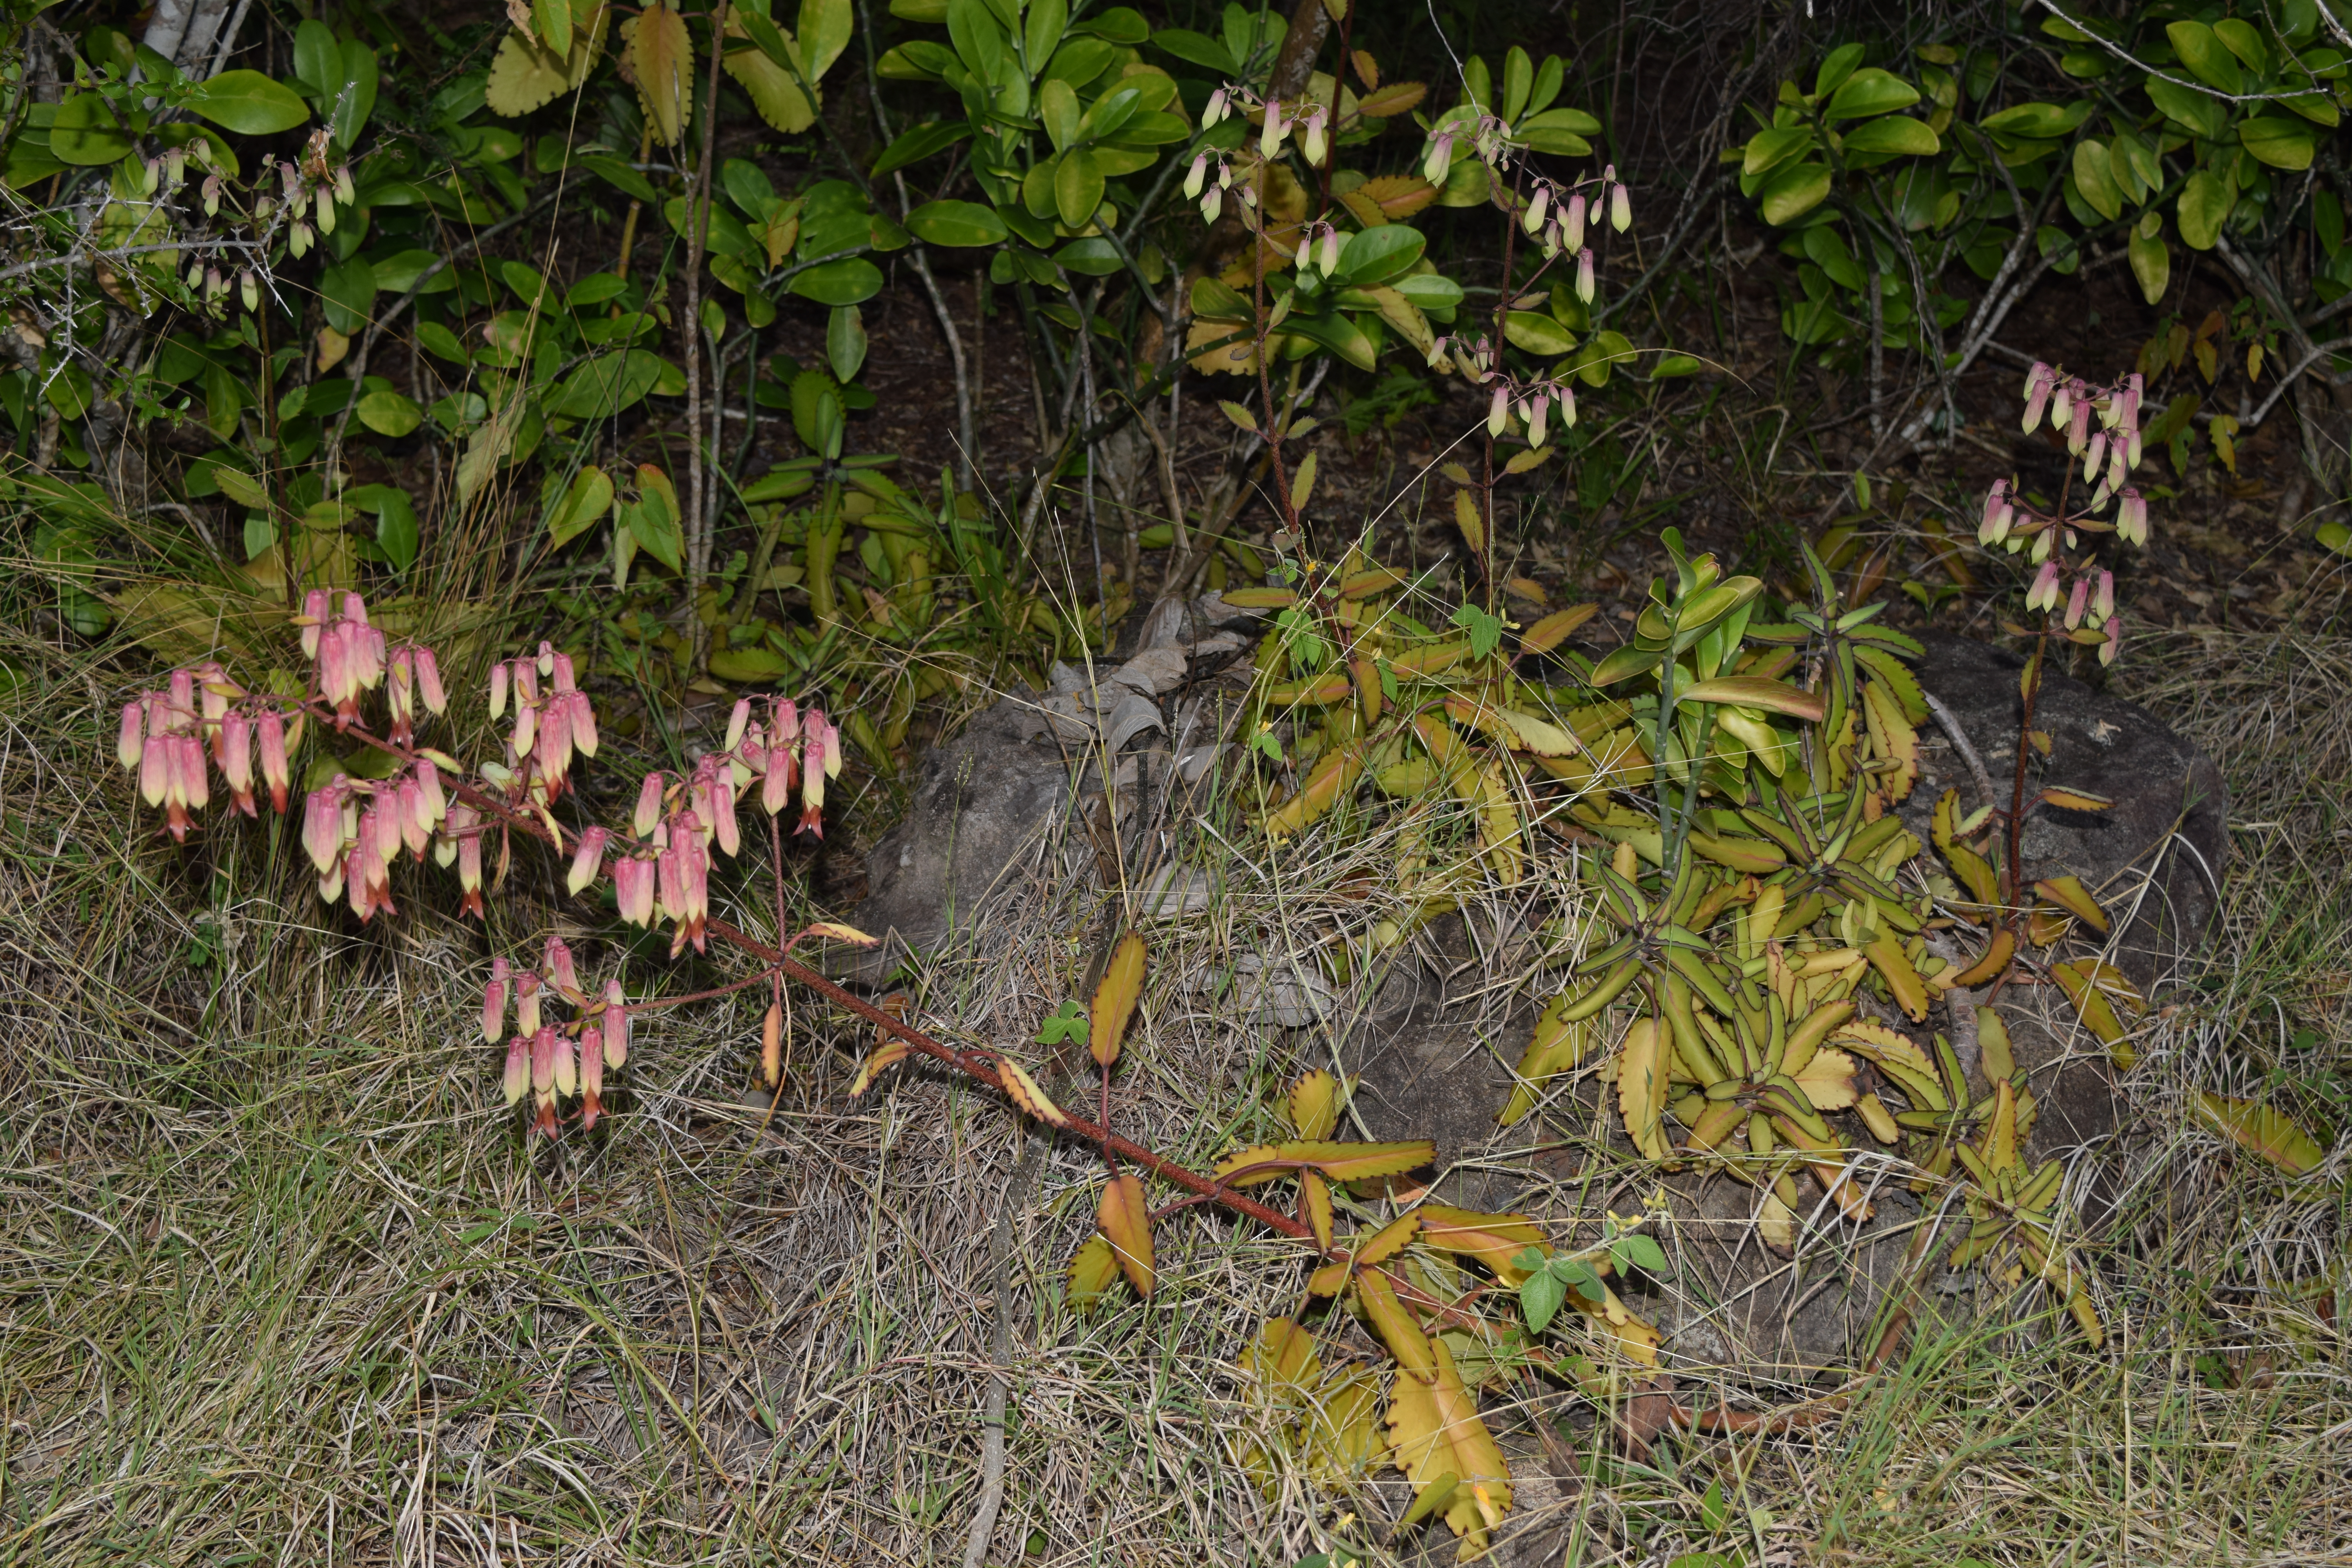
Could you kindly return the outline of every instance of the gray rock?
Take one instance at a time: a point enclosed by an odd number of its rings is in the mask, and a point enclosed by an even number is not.
[[[1137,651],[1124,664],[1088,671],[1056,664],[1047,691],[1010,693],[970,721],[952,741],[929,748],[919,757],[909,810],[866,857],[866,895],[847,919],[885,941],[866,952],[839,951],[830,961],[836,975],[868,982],[880,981],[912,951],[936,950],[1079,796],[1103,791],[1102,759],[1116,758],[1140,736],[1169,730],[1160,700],[1183,685],[1193,659],[1242,647],[1241,638],[1216,629],[1248,618],[1213,595],[1197,600],[1163,602],[1146,616]],[[1171,900],[1171,911],[1189,906],[1196,892],[1189,884]],[[1111,788],[1120,788],[1132,771],[1116,768]],[[1198,746],[1179,763],[1214,752]]]

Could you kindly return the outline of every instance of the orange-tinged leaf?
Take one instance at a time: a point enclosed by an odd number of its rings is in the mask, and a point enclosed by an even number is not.
[[[1570,1005],[1572,997],[1565,992],[1549,1001],[1517,1067],[1513,1091],[1497,1119],[1503,1126],[1513,1126],[1531,1111],[1546,1082],[1559,1073],[1575,1069],[1599,1033],[1598,1021],[1591,1019],[1566,1022],[1559,1016]]]
[[[1910,1018],[1917,1021],[1926,1019],[1929,998],[1925,985],[1905,952],[1899,935],[1891,926],[1883,928],[1866,950],[1869,960],[1887,984],[1890,992]]]
[[[1520,639],[1523,652],[1540,654],[1549,652],[1594,616],[1600,607],[1597,604],[1589,603],[1561,609],[1545,616],[1526,629]]]
[[[1475,1398],[1464,1386],[1450,1352],[1440,1341],[1434,1346],[1432,1372],[1423,1378],[1399,1374],[1391,1390],[1388,1419],[1393,1461],[1463,1541],[1465,1554],[1475,1554],[1487,1546],[1487,1532],[1500,1521],[1511,1500],[1507,1465],[1476,1410]]]
[[[1072,1258],[1067,1276],[1067,1300],[1072,1306],[1083,1309],[1095,1303],[1108,1290],[1111,1281],[1118,1276],[1119,1268],[1109,1242],[1099,1234],[1081,1246]]]
[[[1264,829],[1271,839],[1293,835],[1328,813],[1361,773],[1363,763],[1361,752],[1353,745],[1339,748],[1318,762],[1297,794],[1267,814]]]
[[[1379,1410],[1379,1381],[1365,1370],[1337,1370],[1326,1376],[1310,1397],[1298,1431],[1307,1449],[1311,1474],[1327,1484],[1340,1484],[1362,1477],[1384,1450],[1376,1425]]]
[[[1349,700],[1355,692],[1351,672],[1343,670],[1303,680],[1270,686],[1265,691],[1265,705],[1270,710],[1280,710],[1297,707],[1329,707]]]
[[[2039,798],[2041,803],[2063,809],[2094,812],[2109,809],[2115,804],[2110,798],[2087,791],[2063,786],[2045,787]]]
[[[2304,1175],[2317,1168],[2326,1155],[2315,1140],[2294,1120],[2263,1101],[2200,1092],[2196,1104],[2200,1117],[2258,1156],[2292,1175]]]
[[[1350,1271],[1350,1264],[1344,1262],[1336,1262],[1321,1266],[1310,1275],[1307,1289],[1311,1295],[1326,1298],[1335,1296],[1346,1287]]]
[[[1794,1147],[1822,1187],[1829,1192],[1847,1218],[1857,1220],[1869,1219],[1874,1211],[1844,1160],[1845,1148],[1834,1136],[1823,1142],[1787,1117],[1775,1113],[1770,1121],[1780,1139]]]
[[[2005,927],[1996,932],[1980,957],[1954,978],[1953,984],[1959,987],[1971,988],[1988,984],[2007,970],[2016,952],[2017,941],[2014,931]]]
[[[1676,700],[1724,703],[1760,709],[1818,722],[1824,717],[1825,700],[1822,694],[1805,692],[1779,680],[1752,676],[1720,676],[1685,687],[1675,693]]]
[[[1131,931],[1122,938],[1108,964],[1095,993],[1090,1016],[1090,1049],[1096,1061],[1105,1068],[1116,1063],[1125,1034],[1140,994],[1147,962],[1146,943],[1140,935]]]
[[[1893,1144],[1900,1141],[1901,1130],[1885,1105],[1874,1092],[1859,1096],[1855,1108],[1875,1140],[1885,1144]]]
[[[1475,1257],[1505,1283],[1515,1287],[1525,1280],[1527,1274],[1512,1261],[1530,1247],[1548,1258],[1554,1249],[1537,1224],[1524,1215],[1475,1212],[1428,1203],[1415,1211],[1422,1221],[1421,1242],[1431,1249]]]
[[[1287,1167],[1258,1172],[1229,1184],[1237,1187],[1281,1178],[1298,1166],[1314,1167],[1334,1182],[1365,1181],[1399,1173],[1430,1163],[1434,1157],[1434,1144],[1427,1140],[1383,1143],[1361,1143],[1304,1140],[1248,1148],[1222,1158],[1214,1169],[1218,1175],[1270,1162],[1283,1163]]]
[[[2037,895],[2079,918],[2102,933],[2109,931],[2110,922],[2104,910],[2077,877],[2067,875],[2038,881],[2034,885]]]
[[[1339,596],[1344,600],[1360,600],[1378,595],[1392,592],[1404,586],[1409,579],[1391,568],[1376,566],[1348,574],[1339,584]]]
[[[1643,1154],[1653,1160],[1664,1160],[1668,1152],[1662,1121],[1667,1090],[1668,1069],[1664,1058],[1664,1033],[1655,1019],[1644,1016],[1630,1027],[1618,1066],[1620,1108],[1629,1136]]]
[[[1456,721],[1482,731],[1512,750],[1527,752],[1538,756],[1564,756],[1585,749],[1570,731],[1533,714],[1516,710],[1499,708],[1471,699],[1456,697],[1446,700],[1447,711]]]
[[[781,1077],[782,1016],[780,1006],[772,1000],[763,1017],[762,1031],[761,1068],[762,1081],[771,1089],[777,1087]]]
[[[1391,656],[1388,661],[1393,672],[1402,679],[1442,673],[1468,655],[1469,647],[1466,640],[1425,646]]]
[[[2145,1012],[2145,1002],[2122,972],[2094,959],[2052,964],[2050,973],[2073,1003],[2084,1026],[2109,1049],[2111,1060],[2120,1068],[2127,1069],[2137,1062],[2137,1054],[2116,1008],[2118,1002],[2135,1015]]]
[[[1069,1127],[1071,1120],[1049,1099],[1020,1064],[1000,1058],[997,1064],[1001,1085],[1018,1109],[1046,1124],[1057,1127]]]
[[[1855,1104],[1856,1093],[1853,1079],[1857,1068],[1852,1058],[1833,1048],[1819,1048],[1806,1064],[1804,1071],[1793,1077],[1814,1109],[1823,1112],[1845,1109]]]
[[[1429,1139],[1380,1143],[1359,1143],[1310,1141],[1289,1142],[1277,1146],[1286,1156],[1307,1160],[1334,1182],[1364,1181],[1400,1173],[1430,1164],[1435,1158],[1434,1143]]]
[[[1259,1379],[1260,1385],[1277,1399],[1291,1400],[1305,1394],[1321,1371],[1313,1335],[1293,1319],[1274,1317],[1264,1325],[1256,1341],[1235,1359],[1237,1367]]]
[[[1400,221],[1417,213],[1435,200],[1439,191],[1431,183],[1416,175],[1399,174],[1376,177],[1365,182],[1354,194],[1376,205],[1390,221]]]
[[[847,1092],[852,1099],[862,1096],[871,1086],[880,1072],[911,1054],[911,1047],[902,1041],[887,1040],[874,1050],[861,1065]]]
[[[1265,609],[1286,608],[1296,603],[1297,594],[1291,589],[1258,586],[1223,589],[1219,595],[1227,605],[1236,608]]]
[[[1152,1234],[1141,1181],[1133,1173],[1123,1173],[1107,1184],[1098,1208],[1098,1224],[1104,1236],[1109,1240],[1119,1266],[1140,1297],[1150,1299],[1155,1279]]]
[[[1288,1091],[1287,1116],[1293,1131],[1303,1141],[1327,1141],[1336,1129],[1342,1102],[1339,1082],[1328,1070],[1317,1069],[1303,1076]]]
[[[1887,800],[1900,801],[1908,795],[1919,773],[1918,736],[1904,710],[1898,696],[1883,682],[1874,680],[1864,686],[1862,692],[1868,729],[1880,757],[1893,760],[1897,766],[1881,783]]]
[[[1995,1010],[1989,1006],[1979,1006],[1975,1011],[1981,1068],[1989,1080],[1997,1081],[2011,1079],[2016,1070],[2011,1039],[2005,1024]]]
[[[877,945],[879,939],[844,923],[830,921],[817,921],[806,926],[803,935],[846,942],[858,946],[869,948]]]
[[[1310,1170],[1301,1173],[1301,1209],[1303,1216],[1315,1235],[1318,1247],[1328,1253],[1333,1245],[1334,1217],[1329,1184],[1320,1173]]]
[[[685,19],[663,0],[654,0],[638,15],[629,40],[629,61],[640,100],[658,139],[666,145],[677,146],[693,110],[692,45]]]
[[[1431,1341],[1396,1297],[1391,1284],[1384,1273],[1374,1268],[1358,1275],[1358,1292],[1368,1317],[1396,1361],[1412,1376],[1425,1383],[1435,1372]]]
[[[1391,1222],[1356,1248],[1352,1261],[1360,1268],[1376,1265],[1394,1256],[1403,1248],[1420,1227],[1421,1218],[1418,1213],[1410,1213]]]
[[[2016,1099],[2013,1086],[2005,1080],[1995,1084],[1993,1110],[1977,1149],[1986,1166],[1996,1176],[2019,1165]]]

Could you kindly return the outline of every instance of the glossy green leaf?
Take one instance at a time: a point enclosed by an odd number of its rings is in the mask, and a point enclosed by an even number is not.
[[[879,292],[885,278],[877,267],[860,258],[844,258],[812,268],[797,275],[791,284],[791,291],[822,305],[835,306],[860,303]]]
[[[380,66],[375,49],[357,39],[346,39],[341,45],[342,84],[330,112],[330,127],[333,142],[347,152],[354,148],[373,112],[380,84]]]
[[[2179,196],[2177,209],[2179,229],[2183,241],[2192,248],[2201,250],[2212,248],[2236,199],[2231,185],[2210,167],[2200,167],[2190,173]]]
[[[2102,217],[2113,222],[2121,215],[2123,197],[2114,180],[2108,147],[2095,139],[2084,139],[2074,145],[2071,167],[2078,195]]]
[[[2240,141],[2257,160],[2273,167],[2298,172],[2311,167],[2316,141],[2310,122],[2303,119],[2272,115],[2247,120],[2238,126]]]
[[[1055,211],[1064,226],[1075,229],[1089,226],[1103,197],[1104,177],[1091,152],[1082,148],[1066,153],[1059,159],[1054,176],[1053,194]]]
[[[1920,100],[1917,89],[1879,68],[1864,68],[1853,72],[1832,92],[1823,113],[1829,121],[1871,117],[1906,108]]]
[[[257,71],[247,69],[226,70],[194,88],[186,101],[194,112],[230,131],[250,135],[265,135],[293,129],[310,119],[310,109],[294,90]]]
[[[930,121],[906,131],[890,142],[869,171],[869,177],[878,178],[917,163],[971,137],[972,130],[969,121]]]
[[[2183,65],[2200,80],[2224,93],[2235,96],[2243,91],[2243,79],[2239,59],[2217,36],[2213,28],[2201,21],[2185,20],[2168,24],[2166,32]]]
[[[1861,125],[1844,138],[1844,150],[1849,158],[1860,155],[1925,156],[1939,153],[1942,144],[1936,132],[1924,121],[1903,116],[1891,116]]]
[[[395,438],[407,436],[423,421],[423,411],[413,399],[392,390],[383,389],[363,394],[353,409],[357,418],[367,428],[380,435]]]
[[[2179,126],[2208,141],[2219,141],[2227,131],[2227,106],[2194,88],[2150,76],[2143,85],[2150,100],[2161,112]]]
[[[659,356],[648,350],[632,350],[598,356],[572,371],[546,402],[546,412],[551,416],[590,420],[605,418],[635,404],[654,389],[660,378],[663,366]]]
[[[1370,288],[1390,282],[1418,263],[1426,250],[1426,237],[1419,231],[1404,224],[1390,224],[1349,235],[1334,279],[1349,287]]]
[[[593,464],[584,466],[547,509],[548,547],[560,548],[601,521],[612,509],[614,484],[603,468]]]
[[[112,163],[132,150],[132,138],[121,131],[120,123],[105,99],[93,91],[75,91],[58,108],[49,132],[48,149],[53,157],[69,165],[93,166]]]
[[[1778,226],[1789,224],[1821,204],[1829,193],[1832,175],[1827,165],[1801,162],[1786,167],[1773,174],[1758,193],[1760,210],[1767,222]]]
[[[1742,163],[1742,174],[1751,177],[1766,173],[1812,146],[1815,133],[1810,124],[1771,128],[1759,132],[1747,142]]]
[[[854,379],[865,362],[869,342],[860,310],[853,304],[835,308],[829,317],[826,336],[827,361],[836,379],[845,384]]]
[[[992,208],[977,203],[950,199],[926,202],[908,214],[904,226],[921,242],[945,247],[971,247],[1002,243],[1009,232],[1003,219]]]
[[[1528,353],[1546,358],[1555,358],[1570,353],[1577,344],[1574,336],[1549,314],[1531,311],[1510,311],[1506,318],[1506,336],[1512,344]]]

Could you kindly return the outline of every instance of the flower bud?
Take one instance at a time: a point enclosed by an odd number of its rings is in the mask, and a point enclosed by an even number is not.
[[[1530,236],[1536,235],[1543,226],[1549,202],[1550,191],[1549,186],[1538,185],[1529,202],[1522,220],[1524,231]]]
[[[2022,429],[2028,435],[2038,427],[2055,388],[2055,374],[2052,367],[2045,363],[2037,361],[2031,369],[2024,390],[2026,404]],[[2063,406],[2058,416],[2063,419]]]
[[[1202,120],[1202,129],[1205,131],[1219,123],[1228,113],[1228,90],[1221,87],[1213,92],[1204,108]]]
[[[1628,229],[1632,221],[1628,188],[1621,183],[1614,185],[1611,201],[1611,223],[1613,229],[1621,233]]]
[[[1184,196],[1189,200],[1198,199],[1205,184],[1208,163],[1208,153],[1204,151],[1197,153],[1189,169],[1183,186]]]
[[[568,892],[576,896],[596,878],[609,837],[607,830],[600,826],[592,826],[583,834],[566,879]]]
[[[1328,153],[1325,111],[1318,104],[1305,120],[1302,137],[1304,155],[1309,166],[1320,167],[1326,161]]]
[[[503,1029],[509,973],[509,962],[504,956],[494,957],[491,977],[486,988],[481,1017],[482,1031],[486,1043],[496,1044]]]
[[[118,762],[128,772],[137,772],[143,751],[143,702],[134,701],[125,705],[121,711],[118,742]]]
[[[518,1026],[526,1033],[535,1033],[541,1028],[541,984],[540,976],[532,972],[526,971],[516,976],[515,990]]]
[[[604,1066],[616,1071],[626,1064],[630,1029],[629,1019],[620,982],[616,978],[608,980],[604,993],[605,1010],[602,1020]]]
[[[1452,132],[1436,132],[1431,139],[1423,167],[1423,177],[1433,185],[1444,185],[1450,169],[1453,140]]]
[[[1278,153],[1287,134],[1288,127],[1280,100],[1268,97],[1264,107],[1264,120],[1259,150],[1264,157],[1272,158]]]
[[[1506,386],[1498,384],[1493,392],[1486,425],[1490,437],[1500,437],[1507,426],[1509,408],[1508,392]]]
[[[530,1040],[519,1034],[509,1041],[504,1069],[502,1089],[505,1102],[509,1109],[520,1103],[529,1086]]]
[[[1587,198],[1580,191],[1570,195],[1566,206],[1561,234],[1563,247],[1572,250],[1580,250],[1584,247],[1587,211]]]
[[[1580,300],[1589,306],[1592,301],[1596,291],[1595,263],[1593,252],[1587,247],[1579,254],[1575,290]]]

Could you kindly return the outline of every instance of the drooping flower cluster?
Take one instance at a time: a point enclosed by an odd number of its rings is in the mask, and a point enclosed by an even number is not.
[[[1456,368],[1475,384],[1492,387],[1486,425],[1490,435],[1500,437],[1517,417],[1531,447],[1542,447],[1549,438],[1551,412],[1556,405],[1562,428],[1574,426],[1579,414],[1571,383],[1559,376],[1515,377],[1498,362],[1490,339],[1446,335],[1433,340],[1428,357],[1432,368]]]
[[[2025,554],[2038,569],[2025,601],[2030,611],[2059,614],[2065,630],[2077,640],[2099,640],[2102,663],[2112,663],[2120,651],[2120,622],[2115,612],[2114,574],[2083,548],[2083,535],[2113,532],[2125,543],[2144,546],[2149,538],[2147,500],[2127,480],[2144,454],[2140,421],[2144,394],[2142,377],[2135,373],[2108,386],[2094,385],[2037,361],[2025,380],[2023,429],[2030,434],[2044,424],[2063,434],[2070,458],[2081,459],[2080,482],[2095,485],[2088,500],[2077,510],[2062,503],[2047,514],[2028,504],[2009,479],[1996,480],[1986,496],[1979,522],[1979,544]],[[2116,508],[2112,522],[2097,517],[2112,500]],[[2068,490],[2076,479],[2070,468]]]
[[[218,767],[236,809],[256,816],[256,767],[276,810],[284,811],[290,784],[288,762],[289,724],[283,709],[270,699],[257,699],[232,681],[217,662],[172,671],[163,689],[145,692],[121,709],[117,760],[138,777],[142,800],[167,812],[167,826],[175,841],[184,842],[194,813],[210,803],[208,763]]]
[[[483,1004],[480,1026],[486,1043],[499,1043],[511,994],[517,1029],[507,1044],[503,1085],[506,1104],[519,1105],[527,1089],[534,1098],[533,1135],[556,1135],[558,1101],[577,1097],[582,1102],[582,1129],[592,1130],[602,1113],[604,1073],[625,1066],[630,1037],[629,1014],[619,980],[607,980],[600,1000],[592,1003],[582,985],[568,945],[551,934],[539,971],[513,972],[506,957],[495,957]],[[545,1016],[549,991],[572,1010],[573,1016],[561,1025]]]
[[[397,914],[389,894],[389,868],[404,847],[418,862],[449,813],[437,769],[431,760],[421,758],[406,764],[387,780],[368,781],[340,774],[307,796],[302,835],[304,847],[320,875],[320,896],[329,903],[347,895],[354,913],[364,922],[376,911]],[[468,908],[478,913],[478,900],[471,900]]]
[[[803,809],[797,830],[821,834],[825,780],[841,772],[840,730],[815,706],[803,710],[789,698],[769,701],[762,718],[751,698],[738,700],[723,748],[704,754],[690,774],[677,779],[657,771],[646,776],[631,824],[633,840],[611,867],[619,912],[630,923],[649,927],[659,918],[674,922],[673,953],[691,943],[701,952],[707,928],[711,850],[731,857],[741,847],[736,806],[756,778],[762,809],[772,816],[790,804],[797,779]],[[614,840],[604,829],[591,828],[579,840],[567,881],[575,892],[594,878]]]
[[[577,689],[572,659],[543,640],[537,654],[493,664],[489,678],[488,710],[493,721],[503,717],[511,694],[516,717],[508,742],[508,767],[544,803],[562,795],[573,754],[593,758],[599,743],[596,721],[588,696]],[[540,680],[551,681],[551,689],[542,695]]]
[[[315,213],[316,233],[332,234],[336,226],[336,204],[352,205],[356,201],[354,184],[347,163],[329,163],[330,142],[328,132],[314,132],[299,163],[289,160],[275,161],[280,177],[282,200],[290,216],[287,244],[291,256],[299,260],[316,241],[310,216]],[[267,221],[276,209],[266,196],[257,204],[256,216]]]

